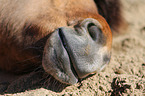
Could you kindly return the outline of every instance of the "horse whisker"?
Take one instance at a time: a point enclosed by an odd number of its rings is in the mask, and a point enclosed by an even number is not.
[[[38,55],[33,57],[32,57],[28,59],[26,59],[20,62],[17,62],[14,64],[23,63],[30,60],[37,58],[38,58],[42,55]]]

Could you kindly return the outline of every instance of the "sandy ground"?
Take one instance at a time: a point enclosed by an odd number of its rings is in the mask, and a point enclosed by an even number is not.
[[[94,96],[99,95],[104,96],[104,95],[108,96],[112,95],[113,96],[125,95],[125,96],[129,95],[134,96],[132,95],[141,96],[145,96],[145,0],[122,0],[124,17],[127,22],[128,26],[128,30],[122,30],[122,32],[126,31],[126,34],[118,36],[113,38],[113,42],[112,57],[110,64],[106,67],[104,71],[91,77],[84,80],[80,83],[78,83],[75,85],[70,86],[66,87],[61,91],[60,92],[56,92],[53,90],[49,90],[51,85],[50,84],[49,88],[45,87],[41,87],[41,85],[38,87],[33,87],[28,85],[33,85],[33,86],[39,83],[41,79],[40,79],[42,75],[41,71],[33,73],[28,76],[24,76],[16,81],[9,85],[10,84],[6,82],[4,83],[0,83],[0,93],[1,93],[6,90],[8,93],[4,95],[25,96],[53,96],[57,95],[70,96],[74,96],[78,95],[85,96]],[[60,88],[59,84],[55,84],[58,82],[53,82],[53,87]],[[24,91],[23,87],[28,87]],[[27,81],[30,81],[26,83],[23,83]],[[6,87],[8,87],[7,91],[6,88]]]

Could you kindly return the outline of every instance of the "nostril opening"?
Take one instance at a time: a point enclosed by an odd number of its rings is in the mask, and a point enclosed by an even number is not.
[[[87,28],[89,33],[93,40],[95,40],[95,41],[99,39],[99,34],[101,33],[101,29],[97,27],[94,23],[89,23],[91,24],[88,24]]]

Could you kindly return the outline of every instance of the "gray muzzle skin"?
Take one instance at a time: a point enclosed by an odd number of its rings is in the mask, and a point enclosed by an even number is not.
[[[55,30],[47,41],[44,50],[42,64],[45,71],[49,74],[50,74],[56,79],[63,83],[68,84],[73,84],[77,83],[79,78],[84,78],[89,75],[93,73],[99,72],[103,69],[105,65],[109,63],[110,59],[110,51],[108,51],[106,44],[106,38],[101,30],[101,26],[102,27],[97,20],[90,18],[88,18],[81,22],[79,25],[72,28],[73,27],[62,27]]]

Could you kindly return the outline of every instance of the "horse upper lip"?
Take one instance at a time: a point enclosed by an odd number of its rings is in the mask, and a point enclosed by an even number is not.
[[[63,46],[64,46],[65,49],[67,49],[66,40],[64,35],[61,29],[60,28],[58,34],[59,32],[59,36]]]
[[[64,34],[63,33],[63,32],[60,28],[58,32],[60,39],[60,40],[62,44],[68,55],[69,61],[70,59],[71,69],[74,75],[78,78],[77,72],[76,71],[73,65],[71,56],[68,51],[69,45],[68,47],[67,41]]]

